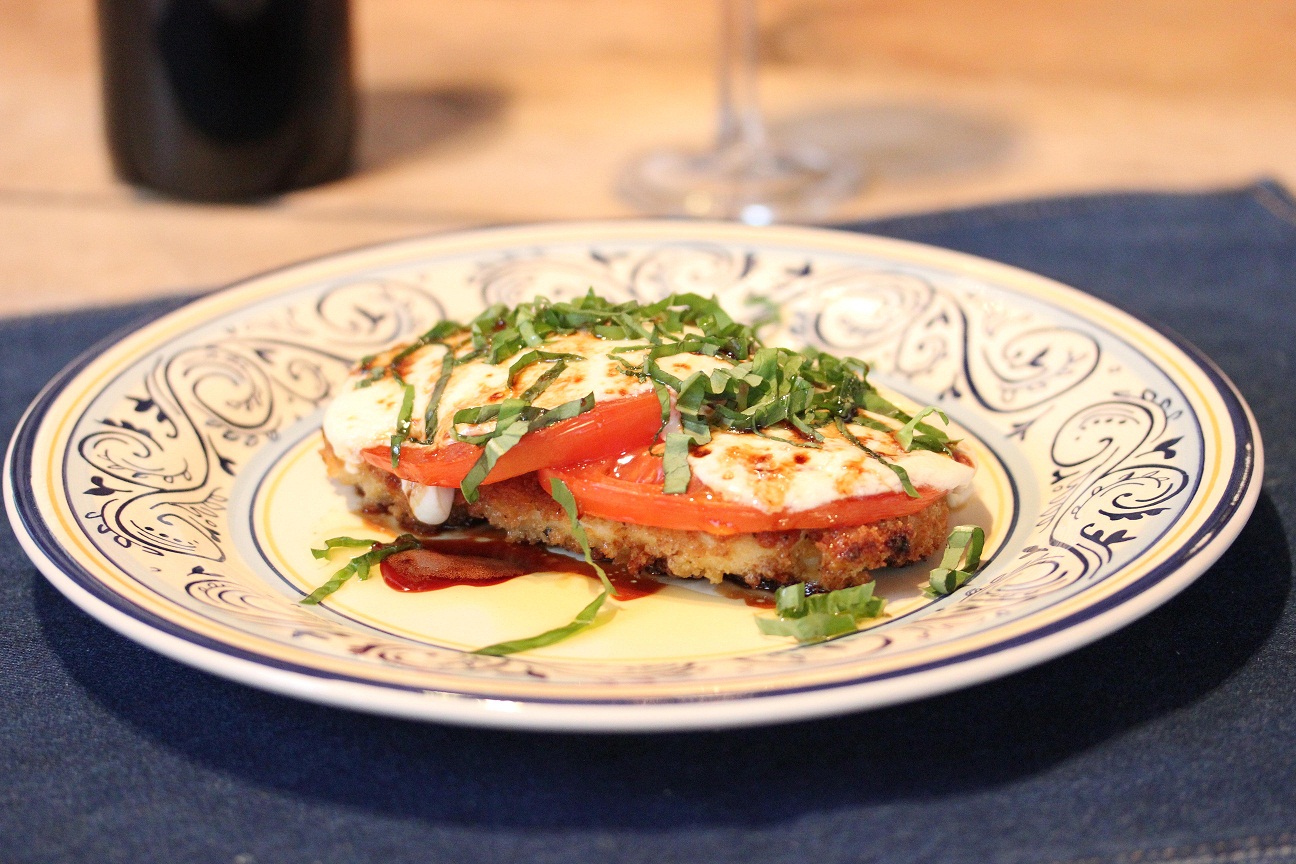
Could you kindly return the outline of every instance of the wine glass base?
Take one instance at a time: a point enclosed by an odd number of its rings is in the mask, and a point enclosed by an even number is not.
[[[621,197],[634,208],[656,215],[739,220],[756,226],[778,222],[818,221],[828,218],[835,206],[858,190],[863,175],[854,164],[834,159],[819,149],[805,146],[787,149],[752,149],[737,147],[703,152],[661,151],[650,153],[631,164],[621,176],[618,187]]]

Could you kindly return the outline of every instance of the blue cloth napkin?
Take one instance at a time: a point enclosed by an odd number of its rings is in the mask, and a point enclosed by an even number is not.
[[[1296,613],[1291,600],[1293,527],[1296,523],[1296,205],[1281,187],[1261,184],[1207,195],[1128,194],[1048,200],[865,223],[850,228],[947,246],[1022,266],[1077,286],[1186,337],[1218,362],[1257,413],[1267,451],[1265,491],[1240,540],[1204,577],[1160,610],[1092,646],[1002,680],[894,708],[799,724],[713,733],[608,736],[510,733],[404,722],[335,710],[253,690],[176,664],[117,635],[65,601],[25,559],[6,523],[0,550],[0,862],[508,862],[1021,862],[1296,862]],[[177,301],[0,321],[0,430],[6,438],[37,389],[80,349],[113,329],[169,310]]]

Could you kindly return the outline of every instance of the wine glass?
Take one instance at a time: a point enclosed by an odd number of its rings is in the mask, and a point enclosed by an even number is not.
[[[808,143],[784,145],[772,141],[763,119],[757,99],[758,30],[755,0],[721,0],[721,14],[717,129],[712,147],[704,151],[662,150],[649,153],[629,165],[619,179],[618,192],[631,205],[653,214],[741,220],[754,226],[789,221],[813,221],[827,217],[835,204],[855,193],[862,179],[858,167]]]

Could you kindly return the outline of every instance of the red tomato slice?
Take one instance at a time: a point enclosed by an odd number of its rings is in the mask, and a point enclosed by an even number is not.
[[[845,499],[802,511],[770,514],[756,508],[725,501],[694,479],[684,494],[666,494],[661,489],[664,476],[661,459],[642,447],[613,459],[539,471],[538,478],[547,490],[553,478],[561,479],[571,490],[582,516],[591,516],[632,524],[672,529],[697,530],[720,535],[801,529],[850,527],[920,512],[944,493],[921,487],[917,499],[900,492]]]
[[[499,459],[484,482],[493,483],[549,467],[561,467],[580,461],[605,459],[632,449],[649,447],[661,425],[661,409],[656,394],[649,393],[598,403],[591,411],[527,434]],[[483,447],[458,442],[439,447],[407,443],[402,447],[398,465],[392,470],[390,450],[386,447],[373,447],[362,451],[362,458],[371,465],[405,479],[425,485],[448,487],[458,486],[481,454]]]

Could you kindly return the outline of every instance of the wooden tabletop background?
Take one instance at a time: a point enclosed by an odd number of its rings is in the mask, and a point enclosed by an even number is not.
[[[389,239],[484,224],[636,215],[614,193],[616,173],[636,154],[668,143],[704,145],[713,127],[717,12],[707,0],[352,0],[356,70],[363,114],[357,172],[345,180],[253,206],[210,206],[180,203],[140,193],[113,180],[103,141],[93,3],[86,0],[0,0],[0,315],[112,302],[216,286],[293,260]],[[867,165],[872,181],[836,214],[841,218],[896,214],[1062,193],[1139,189],[1195,190],[1244,183],[1262,176],[1296,185],[1296,2],[1273,0],[761,0],[762,101],[775,131],[817,141]]]

